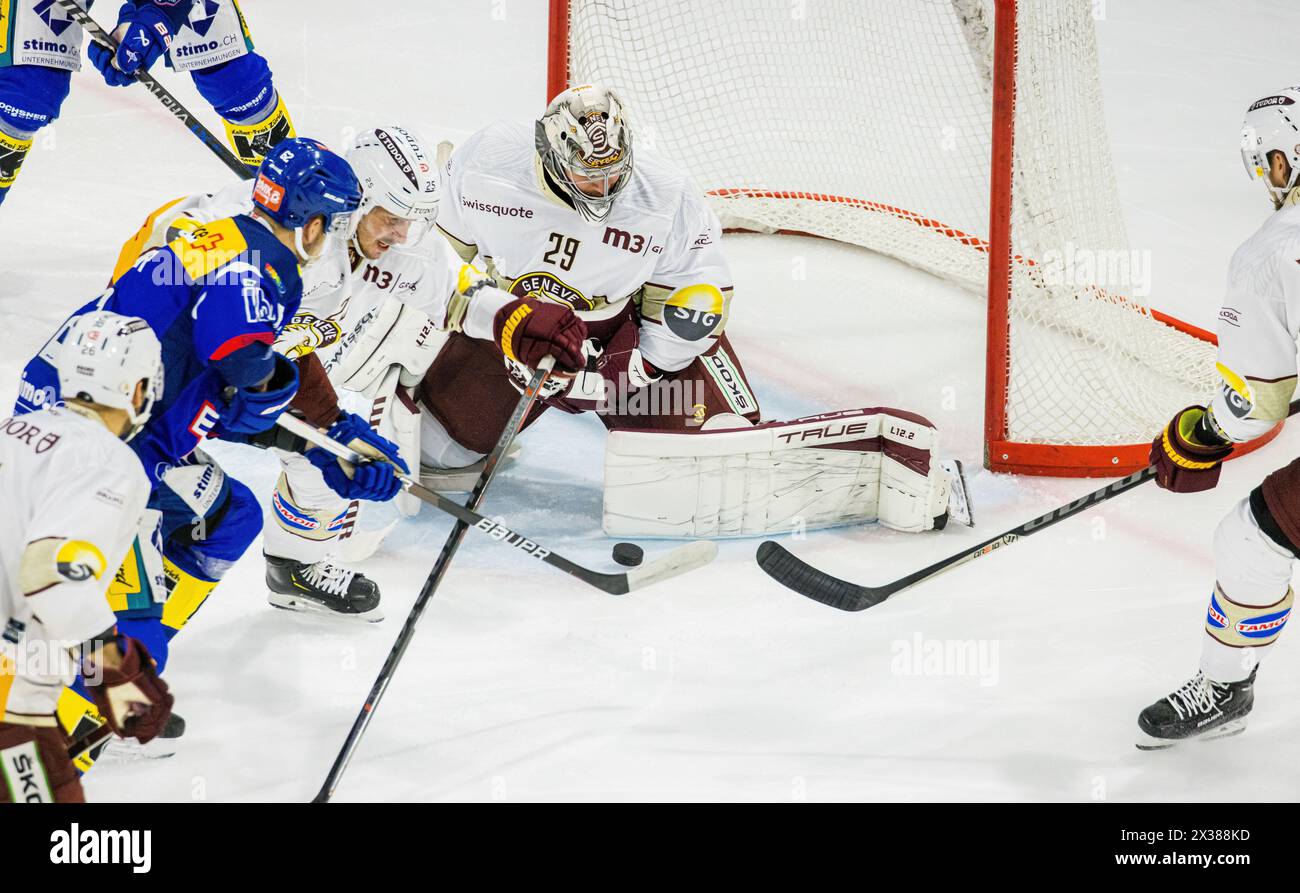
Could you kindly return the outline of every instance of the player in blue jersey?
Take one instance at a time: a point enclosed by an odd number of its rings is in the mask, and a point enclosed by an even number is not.
[[[116,53],[92,42],[86,47],[89,60],[111,86],[132,85],[136,70],[148,70],[162,55],[174,70],[188,72],[200,94],[223,119],[229,143],[237,157],[254,171],[272,146],[295,135],[293,124],[274,84],[268,61],[256,52],[237,0],[129,0],[120,7],[114,34],[120,45]],[[3,202],[33,144],[36,132],[56,120],[70,89],[71,75],[81,67],[82,28],[53,0],[26,0],[10,3],[0,0],[0,204]]]
[[[165,375],[164,391],[149,421],[130,443],[153,487],[148,506],[158,527],[163,585],[154,585],[160,575],[145,531],[108,594],[122,629],[144,642],[162,669],[167,663],[169,642],[260,533],[262,514],[254,494],[198,449],[205,437],[240,442],[270,429],[298,390],[296,366],[271,349],[276,336],[297,310],[302,290],[300,268],[326,253],[328,240],[348,231],[350,217],[361,201],[361,187],[346,161],[312,140],[292,139],[279,144],[261,167],[255,182],[253,212],[214,221],[146,253],[104,293],[75,312],[24,369],[16,414],[36,410],[60,400],[57,373],[51,361],[72,320],[87,312],[101,309],[145,319],[160,338]],[[327,480],[350,498],[389,500],[400,488],[390,465],[381,463],[345,469],[321,450],[308,457],[322,462]],[[365,420],[346,413],[331,427],[331,435],[359,451],[396,458],[397,447],[372,432]]]

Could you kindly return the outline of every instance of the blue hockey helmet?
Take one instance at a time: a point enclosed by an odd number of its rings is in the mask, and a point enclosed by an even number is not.
[[[347,161],[316,140],[292,137],[278,143],[259,166],[254,186],[253,199],[256,210],[283,226],[297,230],[315,216],[325,216],[326,230],[332,233],[347,233],[352,213],[359,207],[362,197],[361,185]]]

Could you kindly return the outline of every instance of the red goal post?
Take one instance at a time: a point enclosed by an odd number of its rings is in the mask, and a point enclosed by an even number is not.
[[[666,149],[700,179],[729,231],[758,231],[836,239],[886,253],[987,296],[984,466],[994,471],[1071,477],[1124,475],[1146,465],[1152,436],[1180,406],[1209,398],[1213,381],[1213,334],[1147,307],[1105,283],[1060,284],[1039,257],[1071,242],[1128,250],[1105,135],[1089,0],[1059,0],[1033,6],[1013,0],[915,0],[915,20],[895,24],[903,7],[880,0],[827,0],[786,21],[802,0],[712,0],[704,4],[670,0],[550,0],[547,72],[548,100],[574,82],[602,81],[622,92],[636,123],[648,120]],[[856,113],[865,131],[883,118],[890,130],[841,140],[839,166],[861,172],[860,184],[775,153],[746,155],[741,146],[695,150],[692,140],[672,138],[690,124],[693,103],[700,121],[725,117],[729,76],[739,84],[730,103],[743,104],[745,91],[772,89],[773,115],[738,119],[739,125],[756,127],[781,118],[782,87],[797,87],[798,113],[806,119],[825,109],[828,117],[848,89],[863,99]],[[965,195],[943,188],[911,205],[890,194],[909,192],[875,170],[899,163],[851,154],[927,125],[907,118],[921,101],[944,106],[933,113],[975,145],[967,168],[952,174],[967,184]],[[937,81],[924,92],[882,101],[880,95],[904,92],[933,73]],[[874,55],[872,40],[905,43],[904,50]],[[749,142],[781,145],[798,137],[760,133]],[[1242,456],[1276,437],[1282,425],[1233,453]],[[827,59],[854,61],[851,77],[825,67]],[[769,57],[773,39],[790,48],[776,66]],[[729,154],[737,159],[730,167],[711,169],[710,159]],[[716,90],[690,92],[702,78],[722,81]],[[939,165],[956,166],[951,155],[939,156]]]

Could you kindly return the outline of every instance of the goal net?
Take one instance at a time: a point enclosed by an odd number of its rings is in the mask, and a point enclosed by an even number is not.
[[[873,249],[989,297],[985,465],[996,470],[1062,475],[1113,474],[1144,466],[1150,439],[1180,407],[1208,399],[1217,381],[1209,334],[1147,309],[1123,222],[1104,121],[1092,0],[552,0],[549,84],[552,95],[572,83],[599,82],[616,88],[628,103],[635,128],[704,187],[726,228],[820,236]]]

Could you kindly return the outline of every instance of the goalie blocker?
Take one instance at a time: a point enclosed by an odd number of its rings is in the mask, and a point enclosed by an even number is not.
[[[779,533],[874,521],[900,531],[917,532],[944,527],[950,517],[968,525],[970,518],[959,463],[936,461],[937,430],[926,418],[899,409],[876,407],[841,411],[749,427],[713,427],[744,422],[738,417],[717,417],[696,433],[620,430],[609,432],[606,449],[603,528],[609,536],[672,537],[729,537]]]

